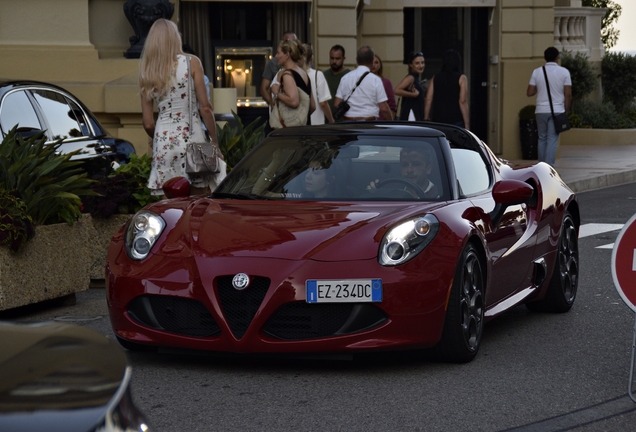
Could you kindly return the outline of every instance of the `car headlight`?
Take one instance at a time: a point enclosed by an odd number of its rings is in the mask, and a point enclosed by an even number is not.
[[[385,235],[380,245],[379,256],[378,260],[381,265],[388,266],[393,266],[405,263],[422,251],[433,239],[439,231],[439,222],[435,216],[428,214],[407,221],[389,230]]]
[[[159,216],[152,212],[143,210],[137,213],[132,219],[127,227],[125,243],[127,253],[130,258],[136,260],[141,260],[146,258],[155,243],[161,234],[166,225],[164,220]]]

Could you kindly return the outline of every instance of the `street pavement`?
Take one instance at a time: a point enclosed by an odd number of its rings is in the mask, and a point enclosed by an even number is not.
[[[581,192],[629,183],[636,182],[636,131],[634,137],[634,144],[626,145],[613,145],[606,143],[601,143],[597,146],[559,146],[555,168],[565,182],[575,192]],[[533,161],[512,161],[526,164]]]

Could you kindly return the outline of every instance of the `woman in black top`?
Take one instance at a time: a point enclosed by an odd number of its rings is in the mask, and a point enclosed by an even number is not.
[[[424,101],[425,93],[423,88],[420,83],[420,75],[424,72],[425,62],[424,55],[420,52],[414,52],[409,57],[408,65],[409,67],[409,74],[395,87],[394,94],[401,97],[401,101],[400,120],[408,120],[412,110],[415,120],[420,121],[424,120]]]
[[[425,120],[430,120],[442,123],[452,124],[469,129],[469,117],[467,97],[467,78],[461,71],[461,59],[459,53],[454,50],[447,50],[444,55],[441,71],[432,78],[429,84],[426,95],[425,112]]]
[[[304,59],[304,49],[301,44],[294,40],[283,40],[279,45],[275,56],[278,61],[279,66],[285,68],[278,73],[276,81],[281,84],[285,91],[280,91],[280,84],[276,84],[272,85],[271,90],[273,94],[273,104],[277,100],[292,108],[298,108],[302,101],[298,92],[303,91],[309,96],[308,101],[305,98],[305,103],[309,103],[309,107],[306,124],[310,124],[310,115],[315,109],[315,104],[314,100],[311,96],[311,86],[308,75],[301,66]]]

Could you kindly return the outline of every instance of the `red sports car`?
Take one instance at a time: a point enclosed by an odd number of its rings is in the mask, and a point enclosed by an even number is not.
[[[145,207],[114,235],[108,253],[106,271],[107,296],[112,326],[121,344],[128,348],[162,347],[237,353],[344,353],[433,347],[443,361],[470,362],[478,352],[485,321],[522,302],[533,310],[567,312],[575,300],[578,278],[578,249],[579,209],[575,196],[551,166],[541,163],[526,167],[514,167],[496,157],[474,134],[457,127],[432,123],[368,122],[292,128],[275,131],[238,164],[210,196],[188,197],[189,185],[184,178],[173,179],[163,190],[172,198]]]

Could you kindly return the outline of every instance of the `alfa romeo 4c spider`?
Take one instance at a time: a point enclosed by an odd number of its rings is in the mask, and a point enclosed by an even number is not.
[[[571,309],[577,293],[579,209],[575,196],[551,166],[541,163],[521,167],[500,159],[471,132],[452,126],[432,123],[368,122],[289,128],[273,132],[235,167],[210,196],[190,196],[186,178],[174,178],[163,187],[168,199],[147,206],[115,233],[108,251],[106,270],[107,298],[112,326],[121,345],[130,349],[150,347],[232,353],[356,353],[369,351],[430,348],[444,361],[468,362],[478,353],[486,320],[524,302],[531,310],[561,313]]]

